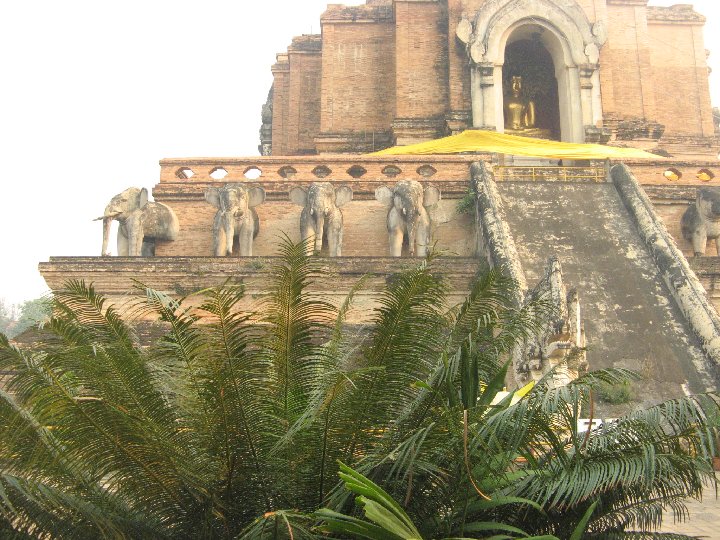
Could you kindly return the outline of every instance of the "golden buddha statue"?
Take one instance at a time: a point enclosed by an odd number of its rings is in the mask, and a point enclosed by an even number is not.
[[[510,95],[505,96],[504,114],[505,120],[505,133],[542,138],[550,138],[550,131],[545,129],[536,128],[536,107],[534,101],[525,99],[522,95],[522,76],[513,76],[511,82],[511,91]]]

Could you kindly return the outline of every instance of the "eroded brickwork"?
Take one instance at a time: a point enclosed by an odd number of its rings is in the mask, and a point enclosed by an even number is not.
[[[275,86],[273,133],[273,155],[346,152],[365,152],[395,144],[410,144],[472,127],[473,90],[472,77],[473,63],[467,47],[455,33],[462,19],[472,22],[483,5],[503,9],[504,3],[497,0],[370,0],[362,6],[330,5],[322,17],[323,36],[305,36],[296,39],[274,68]],[[583,117],[584,127],[592,129],[607,127],[616,143],[664,150],[671,154],[693,159],[716,154],[720,147],[713,124],[702,30],[706,19],[684,3],[673,7],[647,7],[647,0],[576,0],[586,24],[595,35],[606,34],[607,38],[600,49],[598,106],[601,113]],[[538,19],[549,14],[538,2]]]

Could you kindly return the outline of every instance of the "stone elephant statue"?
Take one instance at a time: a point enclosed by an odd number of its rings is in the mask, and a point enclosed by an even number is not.
[[[236,237],[240,256],[252,256],[253,241],[259,233],[259,219],[255,207],[265,202],[265,190],[260,187],[247,187],[240,184],[227,184],[220,188],[210,187],[205,193],[205,199],[217,209],[213,224],[213,248],[215,256],[231,256]]]
[[[289,191],[289,196],[291,201],[303,207],[300,219],[300,230],[303,241],[308,240],[308,252],[321,252],[323,245],[323,238],[327,240],[328,251],[330,257],[340,257],[342,249],[343,227],[343,215],[340,208],[353,198],[352,189],[344,186],[336,188],[329,182],[314,183],[306,190],[300,187],[296,187]]]
[[[704,188],[697,191],[696,201],[689,206],[683,215],[681,221],[682,234],[685,239],[692,243],[694,255],[699,256],[705,255],[708,238],[714,240],[718,256],[720,256],[720,191]]]
[[[423,257],[427,255],[428,246],[431,240],[431,221],[426,208],[436,204],[441,198],[440,192],[437,188],[430,186],[424,189],[420,183],[413,180],[398,182],[393,189],[384,186],[377,189],[375,193],[376,199],[389,207],[389,212],[387,218],[387,228],[389,236],[390,255],[394,257],[401,257],[403,243],[407,243],[409,255]]]
[[[154,256],[156,241],[161,240],[172,241],[176,239],[180,229],[177,217],[171,208],[161,203],[148,201],[148,189],[131,187],[112,198],[105,210],[104,215],[95,220],[103,220],[103,231],[102,256],[109,256],[108,248],[111,225],[113,220],[117,220],[119,224],[117,239],[117,250],[118,256]]]

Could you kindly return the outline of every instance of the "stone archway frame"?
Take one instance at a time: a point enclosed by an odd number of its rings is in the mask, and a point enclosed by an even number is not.
[[[585,142],[585,128],[598,125],[602,120],[599,69],[599,51],[608,37],[602,20],[592,25],[582,9],[574,0],[487,0],[476,14],[474,24],[464,19],[458,26],[457,35],[467,46],[472,64],[472,91],[473,125],[477,128],[504,130],[502,74],[506,46],[513,32],[524,25],[533,24],[545,29],[542,40],[553,58],[561,102],[560,106],[562,139],[571,142]],[[472,25],[472,33],[467,32]]]

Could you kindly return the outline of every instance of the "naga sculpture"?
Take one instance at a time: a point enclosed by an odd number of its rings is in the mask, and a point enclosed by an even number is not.
[[[253,239],[257,237],[259,230],[259,219],[255,207],[263,203],[265,199],[265,190],[260,187],[253,187],[249,188],[239,184],[227,184],[221,188],[210,187],[205,193],[205,200],[218,209],[213,224],[213,248],[215,256],[227,256],[232,255],[236,237],[240,256],[252,256]]]
[[[718,256],[720,256],[720,192],[706,188],[697,190],[696,201],[689,206],[683,215],[681,221],[682,234],[685,239],[692,243],[694,255],[699,256],[705,255],[708,238],[714,240]]]
[[[389,207],[389,212],[387,218],[387,227],[389,238],[390,255],[394,257],[401,257],[403,242],[407,243],[410,256],[423,257],[427,255],[428,246],[431,240],[431,221],[426,208],[436,204],[441,198],[439,189],[431,186],[424,189],[419,182],[411,180],[398,182],[393,189],[384,186],[376,190],[375,195],[376,199]]]
[[[163,240],[172,241],[176,239],[179,231],[179,221],[171,208],[159,202],[148,202],[148,189],[132,187],[113,197],[107,206],[103,216],[96,219],[96,221],[103,220],[103,231],[102,256],[109,256],[108,247],[111,226],[113,220],[117,220],[119,224],[117,239],[117,256],[155,256],[155,244],[157,240]]]
[[[302,240],[308,240],[308,251],[320,252],[323,246],[323,238],[326,237],[329,257],[341,257],[343,230],[343,215],[340,208],[353,198],[352,188],[342,186],[335,189],[331,183],[325,182],[323,183],[314,183],[306,190],[299,187],[293,188],[289,193],[290,200],[303,207],[300,219],[300,228]]]
[[[579,298],[578,290],[566,290],[561,265],[557,257],[552,257],[548,262],[543,279],[529,296],[526,301],[541,299],[548,304],[551,309],[542,326],[535,331],[533,335],[526,338],[525,343],[517,349],[514,361],[517,379],[524,382],[532,378],[538,381],[549,374],[553,374],[548,382],[553,387],[565,386],[576,379],[588,368],[586,353],[587,343]]]

